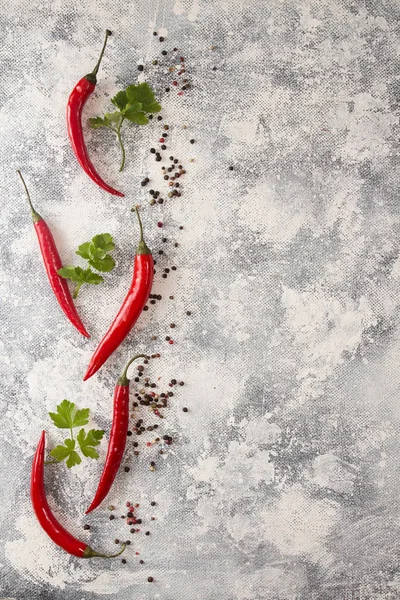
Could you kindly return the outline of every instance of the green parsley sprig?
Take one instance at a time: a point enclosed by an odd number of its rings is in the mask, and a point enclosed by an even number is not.
[[[109,272],[114,268],[115,262],[113,258],[109,253],[115,249],[115,245],[112,236],[107,233],[94,236],[91,241],[81,244],[75,253],[88,261],[89,267],[84,269],[78,266],[65,266],[58,270],[58,274],[65,279],[69,279],[77,284],[72,298],[77,298],[80,289],[83,284],[88,284],[97,285],[103,282],[104,278],[100,275],[92,271],[92,267],[98,271],[103,272]]]
[[[95,447],[99,445],[102,438],[105,432],[101,430],[92,429],[87,432],[82,427],[75,438],[73,432],[75,428],[85,426],[89,421],[89,408],[77,409],[74,403],[65,399],[56,407],[57,413],[50,412],[49,415],[57,429],[70,429],[70,438],[65,439],[63,444],[57,445],[49,454],[56,460],[48,462],[54,463],[66,461],[66,466],[70,468],[81,463],[81,458],[77,451],[79,448],[83,456],[94,459],[98,459],[99,455]]]
[[[105,127],[116,133],[121,150],[121,160],[120,171],[123,170],[125,163],[125,149],[121,135],[121,127],[125,120],[140,125],[145,125],[150,121],[145,113],[158,113],[161,109],[161,105],[156,101],[154,93],[150,85],[146,82],[136,85],[132,84],[122,91],[119,91],[111,100],[112,104],[119,110],[105,114],[104,117],[95,117],[89,119],[90,127],[96,129]]]

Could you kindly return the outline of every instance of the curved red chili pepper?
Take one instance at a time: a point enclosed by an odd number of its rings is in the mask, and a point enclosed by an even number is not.
[[[118,381],[114,393],[114,398],[113,419],[106,459],[104,467],[95,496],[90,506],[86,512],[87,514],[96,508],[105,498],[109,492],[120,466],[126,443],[129,420],[129,387],[130,381],[127,377],[127,371],[131,363],[138,358],[149,358],[145,355],[139,354],[130,359]]]
[[[31,478],[31,500],[34,511],[41,526],[51,539],[56,544],[72,555],[82,558],[100,557],[109,558],[119,556],[125,549],[125,543],[122,548],[118,553],[111,555],[106,555],[96,552],[84,542],[80,541],[71,534],[57,521],[48,504],[45,492],[44,483],[44,466],[45,444],[45,431],[43,431],[33,460]]]
[[[59,276],[57,271],[62,267],[62,262],[60,257],[52,234],[48,226],[41,216],[37,213],[33,207],[26,184],[20,171],[18,169],[18,173],[23,183],[31,210],[34,225],[38,239],[44,263],[50,284],[61,308],[70,321],[81,334],[88,338],[90,337],[83,324],[79,316],[71,295],[66,279]]]
[[[124,194],[113,188],[106,183],[97,172],[89,157],[85,144],[82,126],[82,114],[83,108],[87,100],[94,90],[97,82],[97,74],[104,52],[108,38],[112,32],[106,29],[106,38],[98,61],[94,70],[80,79],[70,94],[67,105],[67,122],[68,132],[72,148],[82,168],[95,183],[111,194],[124,197]]]
[[[140,231],[140,241],[135,258],[133,278],[130,288],[117,315],[95,351],[92,357],[85,375],[83,379],[84,381],[91,377],[106,361],[122,342],[131,330],[139,317],[148,299],[152,285],[154,273],[154,264],[151,252],[144,241],[142,225],[137,206],[136,213],[139,221]]]

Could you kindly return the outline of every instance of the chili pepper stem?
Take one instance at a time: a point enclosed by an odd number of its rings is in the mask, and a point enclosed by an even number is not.
[[[137,254],[141,255],[142,254],[151,254],[150,250],[146,244],[143,237],[143,228],[141,218],[139,212],[139,206],[137,205],[130,210],[133,212],[135,212],[139,223],[140,233],[140,238],[138,247]]]
[[[128,379],[127,374],[128,369],[132,362],[137,359],[140,358],[148,359],[149,357],[146,355],[142,354],[138,354],[131,358],[126,365],[119,379],[118,380],[118,385],[128,385],[130,380]]]
[[[108,37],[112,35],[111,31],[107,29],[106,31],[106,35],[101,52],[97,63],[91,74],[95,77],[97,76],[98,70],[106,48]]]
[[[117,553],[110,555],[99,553],[93,550],[91,547],[87,546],[84,553],[83,558],[101,557],[106,558],[112,558],[117,557],[123,553],[126,548],[126,543],[122,544],[122,549]]]
[[[31,211],[33,221],[36,222],[40,221],[41,219],[40,215],[36,212],[32,204],[29,192],[25,181],[20,170],[16,170],[19,175],[22,181],[23,185],[24,186],[28,201]]]

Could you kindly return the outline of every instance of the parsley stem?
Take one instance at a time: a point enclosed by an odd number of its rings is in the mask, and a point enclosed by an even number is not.
[[[83,283],[84,282],[79,282],[76,287],[73,293],[73,298],[76,299],[79,293],[79,291]],[[72,429],[71,432],[72,434]]]
[[[124,120],[124,116],[120,122],[117,130],[116,131],[117,136],[119,144],[121,149],[122,157],[121,163],[119,171],[121,172],[124,168],[125,162],[125,149],[122,140],[120,132],[121,127]]]
[[[74,442],[73,430],[72,426],[71,428],[70,426],[71,440],[73,440]]]
[[[45,461],[44,463],[45,465],[50,464],[57,464],[60,462],[55,460],[53,461]]]

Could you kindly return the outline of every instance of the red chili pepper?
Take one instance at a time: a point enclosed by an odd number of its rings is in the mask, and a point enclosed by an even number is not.
[[[66,316],[81,334],[88,338],[90,337],[83,324],[79,316],[66,280],[59,276],[57,271],[62,267],[62,262],[60,257],[52,234],[48,226],[41,216],[37,213],[33,207],[26,184],[20,171],[18,169],[18,173],[23,183],[31,210],[32,216],[44,263],[50,284],[61,308]]]
[[[138,358],[148,358],[146,355],[140,354],[133,357],[127,364],[115,387],[114,398],[113,419],[106,460],[99,484],[94,498],[86,513],[87,514],[96,508],[105,498],[109,492],[120,466],[126,443],[129,420],[129,387],[130,381],[127,377],[127,371],[131,363]]]
[[[82,114],[83,108],[87,100],[94,90],[97,82],[97,74],[105,49],[108,37],[111,35],[111,31],[106,30],[106,36],[99,59],[93,71],[80,79],[72,91],[69,97],[67,107],[67,122],[68,132],[72,148],[81,166],[91,179],[102,188],[111,194],[122,197],[125,195],[108,185],[99,175],[89,157],[85,144],[82,126]]]
[[[133,278],[130,288],[117,315],[95,351],[92,357],[85,375],[83,379],[84,381],[91,377],[106,361],[122,342],[131,330],[142,312],[150,294],[153,280],[154,270],[154,264],[152,255],[143,238],[143,232],[141,220],[139,214],[137,206],[135,209],[139,222],[140,230],[140,240],[135,258]]]
[[[45,431],[43,431],[33,460],[31,478],[31,500],[34,511],[41,526],[51,539],[56,544],[72,555],[82,558],[100,557],[109,558],[119,556],[125,549],[126,545],[124,543],[122,549],[118,553],[111,555],[106,555],[96,552],[84,542],[80,541],[71,534],[57,521],[48,504],[44,487],[44,466],[45,444]]]

